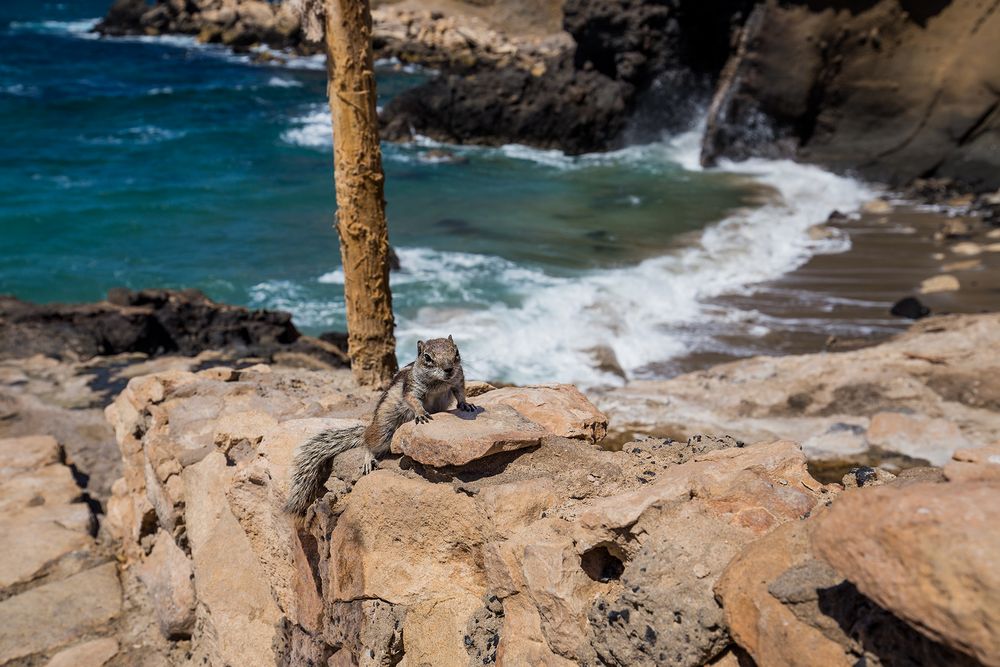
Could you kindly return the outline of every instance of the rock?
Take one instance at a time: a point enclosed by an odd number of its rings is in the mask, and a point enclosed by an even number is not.
[[[857,169],[869,179],[901,185],[919,177],[948,177],[978,190],[994,190],[1000,183],[1000,160],[995,149],[1000,120],[989,114],[996,97],[988,92],[997,80],[991,49],[1000,34],[1000,16],[971,1],[903,10],[894,2],[882,0],[848,8],[829,4],[757,4],[744,24],[738,44],[724,70],[709,113],[703,153],[706,163],[720,157],[791,156],[841,170]],[[927,86],[926,72],[937,66],[935,84]],[[946,62],[937,56],[947,51]]]
[[[4,534],[6,547],[0,551],[0,592],[13,586],[30,582],[58,569],[62,559],[70,560],[79,559],[82,553],[92,545],[92,539],[88,531],[91,520],[90,510],[84,505],[79,503],[76,525],[68,524],[66,513],[57,508],[53,511],[46,508],[33,508],[12,514],[6,514],[0,522],[0,530]],[[71,569],[74,563],[67,563]]]
[[[962,260],[954,262],[950,262],[942,265],[941,270],[945,272],[968,271],[975,270],[982,267],[982,261],[977,259],[971,260]]]
[[[957,278],[951,275],[943,274],[926,279],[921,282],[919,290],[921,294],[926,294],[957,291],[961,286]]]
[[[86,634],[104,629],[121,612],[121,589],[114,563],[107,563],[65,579],[42,585],[0,602],[0,664],[51,650],[65,645]],[[40,631],[39,619],[45,619],[44,632]]]
[[[55,439],[50,436],[42,435],[16,438],[6,438],[0,439],[0,480],[8,480],[23,473],[41,468],[45,466],[59,462],[61,451]]]
[[[9,478],[7,482],[0,482],[0,517],[26,508],[44,506],[49,507],[68,504],[81,500],[81,490],[74,479],[71,471],[67,466],[56,464],[47,466]]]
[[[944,465],[944,474],[949,481],[987,481],[1000,482],[1000,442],[983,447],[957,450],[953,455],[953,460]]]
[[[245,0],[238,5],[237,12],[238,19],[248,26],[264,31],[272,29],[275,18],[274,10],[269,3],[259,0]]]
[[[880,468],[874,468],[866,466],[851,469],[842,479],[842,485],[846,488],[854,488],[876,486],[880,486],[897,478],[896,475]]]
[[[848,667],[856,662],[847,656],[841,643],[828,637],[830,627],[817,628],[800,621],[794,612],[768,591],[769,585],[791,568],[808,564],[813,561],[807,529],[802,522],[790,522],[779,527],[767,536],[751,544],[729,563],[714,589],[725,612],[725,620],[734,641],[752,656],[756,664],[798,666],[821,665]]]
[[[955,254],[967,256],[973,256],[978,255],[983,251],[983,247],[978,244],[971,242],[962,242],[952,246],[950,249]]]
[[[569,57],[549,64],[543,77],[535,77],[528,71],[514,67],[486,71],[472,75],[444,75],[396,95],[385,107],[381,115],[381,135],[390,141],[408,141],[415,132],[445,142],[499,145],[515,141],[545,148],[557,148],[576,154],[609,147],[625,128],[626,101],[630,96],[623,85],[597,72],[575,70]],[[498,98],[506,101],[502,109],[494,103]]]
[[[281,512],[294,446],[316,430],[371,409],[374,394],[350,395],[350,376],[279,368],[266,373],[244,369],[237,378],[172,371],[133,380],[109,410],[123,455],[125,477],[108,506],[122,540],[120,557],[139,571],[162,558],[161,547],[186,536],[191,555],[196,614],[190,641],[192,660],[213,664],[307,662],[359,663],[363,661],[465,664],[473,656],[501,656],[509,664],[580,664],[620,655],[631,661],[663,662],[658,655],[681,653],[684,665],[698,665],[727,651],[728,639],[711,588],[728,559],[741,547],[783,523],[805,516],[830,492],[808,475],[801,450],[788,441],[745,446],[732,439],[694,438],[686,444],[650,439],[614,453],[551,434],[499,401],[469,421],[445,412],[420,429],[441,424],[441,446],[468,436],[467,429],[495,414],[501,427],[528,429],[536,446],[468,460],[460,469],[402,466],[391,458],[353,484],[352,466],[335,466],[325,494],[298,523]],[[153,484],[165,487],[171,500],[158,512],[149,499]],[[494,448],[497,438],[485,438],[484,447]]]
[[[915,297],[906,297],[896,302],[889,311],[893,316],[902,317],[914,320],[924,318],[931,314],[931,310]]]
[[[939,229],[935,234],[935,240],[948,239],[966,239],[971,237],[973,232],[973,225],[968,220],[961,218],[948,218],[942,222]]]
[[[106,35],[117,36],[139,33],[142,29],[141,16],[150,9],[145,0],[115,0],[108,12],[107,16],[98,23],[94,30]]]
[[[157,534],[154,546],[148,558],[141,563],[137,573],[152,599],[161,632],[165,638],[178,638],[190,636],[194,623],[195,592],[192,581],[193,575],[191,562],[169,534],[161,529]]]
[[[915,484],[902,488],[885,487],[846,493],[813,525],[812,540],[817,553],[867,596],[932,639],[973,656],[986,665],[1000,665],[1000,608],[994,602],[1000,598],[1000,573],[994,560],[1000,551],[1000,510],[995,484],[954,482],[945,484]]]
[[[941,420],[957,427],[960,439],[950,427],[936,435],[946,440],[929,442],[920,432],[911,440],[926,451],[900,450],[912,456],[933,456],[937,466],[947,462],[954,449],[1000,440],[1000,358],[992,352],[1000,345],[1000,314],[970,316],[940,316],[916,322],[904,334],[878,345],[845,352],[745,359],[659,381],[638,379],[623,387],[593,389],[588,394],[618,432],[668,435],[678,439],[697,434],[729,433],[741,440],[751,442],[786,435],[800,441],[810,457],[858,462],[883,460],[887,453],[869,450],[874,444],[866,436],[872,416],[883,411],[917,418],[917,432],[929,420]],[[899,460],[905,466],[918,462]]]
[[[474,413],[465,413],[457,410],[435,414],[432,422],[425,424],[410,422],[403,424],[393,436],[392,451],[408,456],[418,462],[429,466],[465,465],[471,461],[502,452],[537,446],[547,433],[545,429],[524,417],[511,407],[499,403],[486,408],[480,408]]]
[[[339,602],[371,597],[409,606],[416,612],[408,615],[402,629],[406,653],[411,656],[411,649],[432,663],[437,652],[442,660],[464,654],[462,638],[469,615],[481,605],[479,601],[485,592],[485,577],[477,563],[477,554],[485,538],[484,518],[471,498],[454,492],[450,487],[419,480],[400,479],[387,471],[377,471],[360,479],[351,494],[351,501],[330,537],[329,583],[331,599]],[[446,600],[447,604],[436,606],[433,602]]]
[[[811,460],[842,459],[862,454],[868,450],[869,446],[864,436],[865,427],[861,425],[842,422],[838,422],[833,424],[823,433],[809,437],[802,444],[803,450]]]
[[[102,667],[118,653],[119,647],[118,642],[112,638],[102,638],[85,642],[59,652],[47,663],[45,667]]]
[[[289,313],[254,310],[215,303],[196,290],[133,290],[115,289],[110,291],[106,302],[76,305],[32,304],[9,297],[0,297],[0,358],[22,358],[37,354],[55,357],[88,359],[95,356],[139,352],[154,356],[169,353],[193,356],[205,350],[228,350],[232,356],[271,358],[280,352],[299,352],[323,362],[328,367],[346,366],[346,354],[330,345],[301,335],[292,323]]]
[[[892,212],[893,209],[890,203],[882,199],[872,199],[862,205],[862,211],[872,215],[886,215]]]
[[[994,243],[983,246],[983,250],[987,252],[995,253],[1000,252],[1000,243]]]
[[[747,547],[730,563],[715,589],[725,611],[725,617],[734,641],[751,655],[758,665],[832,665],[879,664],[891,659],[893,664],[973,666],[974,661],[925,637],[864,596],[816,554],[812,544],[810,530],[821,515],[822,511],[805,521],[787,523]]]
[[[944,419],[893,412],[881,412],[872,416],[866,437],[870,445],[918,459],[923,459],[934,465],[941,466],[948,462],[957,449],[968,447],[970,443],[954,423]]]
[[[195,587],[198,603],[197,622],[204,626],[214,639],[209,643],[204,635],[194,638],[206,643],[199,648],[209,657],[209,664],[255,664],[271,652],[276,630],[281,614],[272,596],[268,581],[245,533],[231,511],[224,495],[233,473],[221,452],[212,452],[199,462],[186,467],[182,474],[185,487],[186,506],[184,514],[191,546]]]
[[[602,413],[573,385],[561,384],[505,388],[492,391],[480,398],[479,405],[486,407],[503,404],[513,408],[523,416],[541,426],[553,435],[596,442],[604,438],[607,433],[608,418]]]
[[[466,380],[465,387],[467,399],[477,397],[488,392],[496,389],[496,387],[484,381],[474,380]]]

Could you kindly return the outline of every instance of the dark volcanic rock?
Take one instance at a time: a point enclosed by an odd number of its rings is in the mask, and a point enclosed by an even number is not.
[[[445,76],[403,93],[385,108],[383,130],[386,139],[403,140],[418,132],[443,141],[483,144],[524,143],[547,148],[558,148],[573,154],[612,148],[623,143],[625,130],[631,130],[628,140],[648,139],[668,130],[686,129],[709,96],[711,87],[729,54],[730,31],[753,3],[736,0],[714,4],[710,10],[693,1],[676,0],[567,0],[564,6],[564,27],[576,41],[576,51],[563,58],[548,61],[544,70],[531,73],[512,66],[468,76]]]
[[[931,310],[915,297],[906,297],[899,300],[890,308],[890,315],[916,320],[930,315]]]
[[[238,356],[273,359],[275,354],[286,352],[300,352],[335,366],[345,365],[346,356],[332,344],[302,336],[292,323],[290,314],[277,311],[255,310],[215,303],[197,290],[140,290],[112,289],[104,302],[77,305],[28,303],[9,296],[0,297],[0,358],[19,358],[40,354],[59,358],[72,357],[87,359],[95,356],[137,352],[153,355],[170,353],[193,356],[205,350],[227,350]]]
[[[414,133],[427,135],[442,141],[493,145],[515,141],[548,148],[559,148],[571,153],[580,153],[609,146],[624,128],[627,101],[632,95],[631,87],[597,72],[575,70],[567,58],[550,64],[544,75],[537,77],[526,71],[513,67],[466,76],[444,75],[399,95],[388,104],[383,115],[382,137],[391,140],[406,140]]]
[[[900,3],[893,0],[849,2],[795,2],[759,4],[747,22],[740,47],[727,67],[713,104],[704,141],[703,162],[710,163],[718,157],[743,158],[754,155],[788,155],[899,185],[920,177],[950,177],[980,191],[1000,187],[1000,113],[1000,70],[996,45],[1000,42],[1000,15],[993,6],[969,0]]]
[[[121,36],[140,33],[143,31],[142,16],[150,10],[150,6],[143,0],[115,0],[106,17],[99,23],[98,28],[102,33],[111,36]]]

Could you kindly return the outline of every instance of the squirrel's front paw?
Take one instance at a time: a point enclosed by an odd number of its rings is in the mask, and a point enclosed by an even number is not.
[[[433,418],[428,412],[424,412],[421,414],[417,414],[415,418],[416,423],[421,424],[425,424],[430,422]]]
[[[474,412],[478,409],[476,406],[470,403],[464,402],[458,402],[458,409],[462,411],[469,412]]]

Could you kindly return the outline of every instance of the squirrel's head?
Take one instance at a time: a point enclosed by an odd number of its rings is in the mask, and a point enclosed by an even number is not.
[[[451,335],[446,338],[440,338],[417,342],[417,357],[415,365],[427,375],[439,380],[446,381],[453,377],[456,372],[461,366],[461,360],[458,348],[454,342]]]

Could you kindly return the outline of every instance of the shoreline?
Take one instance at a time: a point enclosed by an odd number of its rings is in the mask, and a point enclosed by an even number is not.
[[[681,356],[657,366],[665,378],[756,355],[779,356],[850,350],[873,346],[906,331],[915,320],[891,315],[889,310],[900,300],[912,296],[930,308],[931,314],[970,314],[1000,311],[1000,231],[968,209],[943,209],[927,202],[921,203],[891,193],[872,201],[886,204],[870,204],[880,212],[861,211],[855,216],[834,216],[827,222],[816,225],[810,232],[817,235],[846,234],[852,246],[844,252],[816,253],[802,266],[776,279],[748,287],[746,293],[728,295],[712,300],[710,306],[756,311],[761,317],[745,326],[762,325],[769,330],[762,336],[746,330],[718,334],[719,340],[745,352],[739,355],[722,352],[704,352]],[[945,238],[942,230],[963,227],[970,231],[955,238]]]

